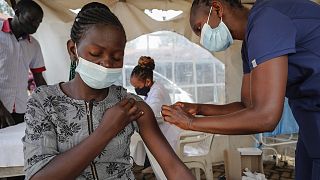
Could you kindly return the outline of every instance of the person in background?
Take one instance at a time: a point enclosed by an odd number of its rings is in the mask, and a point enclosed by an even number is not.
[[[24,148],[26,179],[38,180],[75,179],[91,179],[96,180],[101,179],[124,180],[135,179],[133,174],[130,153],[130,139],[135,130],[139,131],[143,140],[160,165],[168,179],[181,179],[190,180],[194,178],[187,167],[183,164],[173,151],[158,127],[151,109],[138,96],[128,93],[123,87],[112,85],[118,80],[122,73],[123,62],[126,39],[125,31],[121,23],[106,5],[97,2],[93,2],[84,6],[75,18],[71,31],[71,38],[67,43],[67,49],[71,60],[76,62],[75,76],[70,81],[48,86],[38,87],[29,98],[25,117],[26,125],[25,135],[23,139]]]
[[[130,82],[135,89],[135,91],[138,95],[143,96],[146,103],[150,106],[152,110],[155,115],[156,119],[161,130],[164,135],[173,149],[176,149],[177,142],[180,133],[180,129],[173,125],[169,123],[164,121],[161,112],[161,105],[168,105],[172,103],[168,90],[158,81],[154,81],[153,76],[153,71],[155,68],[155,64],[154,60],[150,57],[146,56],[141,56],[138,61],[138,65],[134,67],[130,78]],[[148,173],[152,172],[148,158],[146,155],[146,159],[144,167],[147,168],[142,171],[144,173]]]
[[[271,131],[277,126],[282,114],[285,95],[289,100],[289,104],[299,127],[299,137],[296,152],[295,178],[299,180],[320,180],[320,174],[320,45],[320,5],[308,0],[257,0],[250,10],[244,7],[239,0],[194,0],[191,9],[190,24],[193,30],[200,38],[200,42],[204,47],[212,52],[225,50],[231,45],[234,39],[243,40],[242,51],[243,68],[244,72],[241,94],[241,102],[235,102],[224,105],[179,103],[172,106],[164,106],[162,113],[166,121],[173,123],[184,129],[221,134],[250,134]],[[195,117],[194,114],[204,115],[206,117]]]
[[[0,19],[0,124],[1,128],[20,123],[24,121],[24,115],[26,111],[26,106],[28,95],[27,90],[29,68],[33,74],[36,86],[46,85],[46,82],[43,77],[42,73],[45,69],[44,62],[40,46],[36,39],[30,35],[36,32],[43,18],[43,12],[40,6],[32,0],[22,0],[17,3],[14,10],[16,15],[12,18],[6,19]]]

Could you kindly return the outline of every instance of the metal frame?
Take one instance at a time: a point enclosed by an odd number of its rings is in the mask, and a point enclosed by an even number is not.
[[[279,162],[278,151],[273,147],[278,146],[295,144],[297,143],[297,139],[294,138],[293,134],[288,134],[289,137],[287,138],[282,138],[274,136],[267,137],[263,136],[263,133],[259,133],[258,136],[258,140],[255,135],[252,135],[252,138],[259,144],[259,148],[263,150],[272,150],[274,153],[276,162],[276,166],[280,165],[279,164]],[[285,149],[284,156],[283,156],[282,154],[280,159],[284,161],[286,161],[287,149]],[[268,140],[274,142],[270,143],[269,144]],[[284,157],[284,160],[283,158]]]

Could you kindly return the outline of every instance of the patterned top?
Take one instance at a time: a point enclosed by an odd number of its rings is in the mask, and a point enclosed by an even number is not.
[[[37,172],[53,159],[57,155],[66,151],[77,145],[89,135],[89,130],[97,128],[105,111],[113,106],[122,99],[126,97],[142,101],[142,99],[137,96],[127,93],[126,89],[120,86],[111,86],[107,97],[103,100],[99,102],[93,102],[93,106],[89,106],[89,103],[82,100],[75,100],[65,95],[60,88],[60,84],[48,86],[42,86],[36,89],[29,99],[27,105],[27,111],[25,115],[26,127],[25,135],[23,138],[25,162],[26,179],[29,179]],[[122,180],[135,179],[131,170],[132,166],[130,162],[130,139],[135,130],[138,130],[137,125],[134,121],[128,125],[113,138],[101,153],[80,175],[76,180],[89,180],[98,179],[93,176],[97,174],[99,180],[113,179]],[[88,113],[89,110],[93,113]],[[92,118],[92,123],[89,122]]]

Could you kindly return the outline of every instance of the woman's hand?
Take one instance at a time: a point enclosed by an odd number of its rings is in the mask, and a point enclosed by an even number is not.
[[[198,104],[189,103],[185,102],[178,102],[174,104],[174,106],[178,106],[181,107],[181,108],[183,111],[188,113],[194,116],[195,115],[199,113],[199,109]]]
[[[195,118],[194,115],[190,114],[189,113],[184,111],[181,106],[177,105],[167,106],[168,105],[163,105],[162,108],[162,116],[163,116],[165,121],[175,125],[181,128],[186,130],[190,130],[193,119]]]
[[[134,99],[130,98],[131,99],[124,99],[119,102],[113,107],[109,109],[104,113],[102,125],[109,128],[105,128],[112,131],[114,131],[116,134],[131,122],[135,120],[140,118],[144,113],[141,109],[138,104]]]

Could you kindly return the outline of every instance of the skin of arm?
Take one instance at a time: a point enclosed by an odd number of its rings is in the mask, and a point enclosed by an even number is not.
[[[105,147],[119,131],[123,129],[128,123],[135,119],[139,118],[143,113],[141,113],[134,100],[129,101],[126,99],[120,102],[112,108],[108,109],[104,114],[103,119],[101,123],[93,133],[80,143],[69,150],[63,153],[58,155],[52,160],[42,169],[35,174],[31,179],[34,180],[44,180],[42,179],[51,180],[65,180],[76,179],[79,175],[85,168],[89,166],[90,162],[97,156],[98,156]],[[123,120],[127,118],[127,121]]]
[[[139,128],[141,137],[146,144],[149,149],[160,165],[165,174],[168,179],[176,179],[193,180],[195,179],[189,170],[178,157],[165,138],[162,133],[155,119],[151,108],[144,102],[139,102],[140,108],[144,111],[144,115],[140,117],[137,121]]]
[[[47,85],[47,84],[42,74],[43,73],[33,73],[34,80],[37,87],[41,86],[42,85]]]
[[[242,88],[243,109],[239,108],[239,110],[229,114],[217,116],[199,117],[178,118],[177,114],[181,117],[184,112],[181,109],[173,107],[171,108],[165,107],[162,113],[166,121],[173,123],[185,129],[189,129],[197,131],[222,134],[250,134],[269,131],[272,131],[276,126],[281,117],[285,94],[288,70],[288,56],[279,56],[281,57],[274,58],[258,65],[250,74],[249,83],[247,79],[248,75],[244,76],[245,85]],[[244,88],[250,87],[248,91]]]

